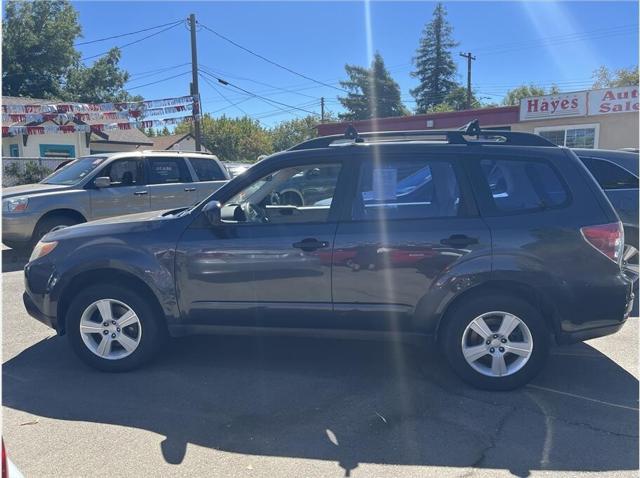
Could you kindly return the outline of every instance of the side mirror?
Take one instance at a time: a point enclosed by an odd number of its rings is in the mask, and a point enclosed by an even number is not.
[[[222,220],[221,219],[221,210],[222,206],[219,201],[212,201],[203,206],[202,212],[210,224],[214,226],[221,224]]]
[[[97,177],[94,181],[94,183],[95,187],[100,189],[102,188],[106,188],[111,186],[111,182],[110,177],[106,176],[102,177]]]

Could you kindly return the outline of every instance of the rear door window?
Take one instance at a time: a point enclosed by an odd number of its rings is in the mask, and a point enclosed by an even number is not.
[[[358,189],[353,206],[352,216],[354,220],[379,219],[401,219],[447,217],[457,216],[460,205],[460,195],[456,175],[452,164],[446,161],[434,161],[415,159],[396,159],[398,160],[366,161],[362,166]]]
[[[217,162],[211,159],[203,158],[188,158],[195,171],[199,181],[212,181],[225,180],[226,178]]]
[[[529,211],[561,206],[567,203],[569,196],[565,186],[555,170],[547,162],[535,160],[489,159],[483,159],[481,163],[482,174],[488,185],[491,194],[492,202],[496,212],[513,213]]]
[[[191,182],[191,177],[184,161],[182,158],[148,158],[149,170],[149,180],[150,184],[165,184]]]
[[[612,190],[617,189],[638,189],[638,178],[623,168],[607,160],[591,158],[581,158],[584,163],[598,182],[602,189]]]

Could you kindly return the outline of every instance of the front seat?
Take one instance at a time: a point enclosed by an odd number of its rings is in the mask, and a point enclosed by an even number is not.
[[[129,186],[134,184],[133,180],[133,176],[132,172],[128,171],[124,173],[123,174],[121,184],[123,186]]]

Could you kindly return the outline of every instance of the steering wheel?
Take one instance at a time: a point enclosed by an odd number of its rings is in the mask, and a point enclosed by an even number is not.
[[[274,191],[270,194],[269,199],[269,203],[272,205],[280,205],[281,203],[281,196],[279,192],[278,191]]]
[[[257,205],[253,204],[249,202],[246,202],[241,205],[241,208],[245,215],[247,222],[257,222],[268,223],[269,219],[264,209]]]

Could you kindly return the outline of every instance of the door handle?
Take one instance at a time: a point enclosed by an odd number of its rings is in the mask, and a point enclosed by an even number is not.
[[[133,193],[136,196],[140,196],[147,195],[148,193],[148,191],[144,190],[146,191],[137,191]]]
[[[472,244],[477,244],[479,239],[460,234],[455,234],[447,238],[440,240],[441,244],[457,248],[463,248],[468,246]]]
[[[184,191],[189,192],[195,192],[196,190],[196,188],[192,187],[186,187],[185,186]]]
[[[292,247],[300,249],[306,252],[311,252],[315,250],[328,247],[329,243],[326,241],[319,241],[316,239],[311,238],[307,238],[299,242],[293,243]]]

